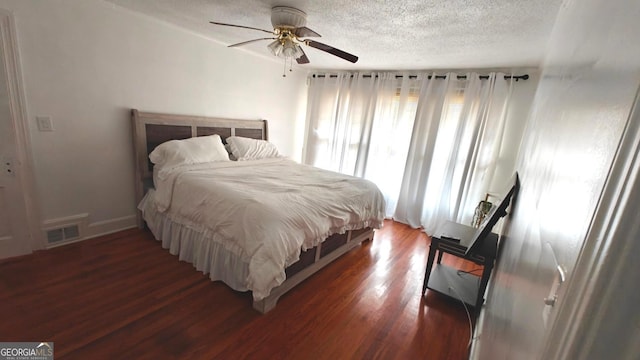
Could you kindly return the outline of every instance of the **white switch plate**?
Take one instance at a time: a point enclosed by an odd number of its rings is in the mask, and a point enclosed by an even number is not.
[[[47,116],[37,116],[36,119],[39,132],[40,131],[54,131],[51,117]]]

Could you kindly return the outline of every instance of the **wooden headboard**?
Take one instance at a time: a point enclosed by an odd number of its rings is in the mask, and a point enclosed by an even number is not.
[[[224,140],[230,136],[239,136],[257,139],[268,140],[268,128],[266,120],[242,120],[206,117],[143,112],[132,108],[131,114],[132,118],[135,160],[135,185],[136,205],[140,202],[148,189],[153,187],[152,172],[153,168],[148,156],[158,145],[166,141],[218,134]],[[138,212],[138,226],[143,227],[142,215]]]

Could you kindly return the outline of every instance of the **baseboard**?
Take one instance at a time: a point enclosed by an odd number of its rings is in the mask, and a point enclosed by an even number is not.
[[[470,346],[469,351],[469,359],[472,360],[478,359],[479,357],[481,342],[480,344],[482,327],[485,319],[485,311],[484,306],[478,317],[474,328]]]
[[[100,236],[135,227],[137,226],[136,221],[136,215],[127,216],[98,222],[90,223],[87,227],[87,232],[85,238],[86,239],[92,238]]]

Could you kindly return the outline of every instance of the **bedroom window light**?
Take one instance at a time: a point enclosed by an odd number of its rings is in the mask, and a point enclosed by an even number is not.
[[[446,179],[445,175],[450,162],[450,154],[454,153],[455,142],[454,141],[463,109],[464,101],[464,89],[457,89],[450,97],[443,110],[442,119],[439,126],[430,173],[436,175],[431,177],[431,181],[426,189],[426,199],[436,199],[438,194],[444,186]],[[460,165],[467,159],[457,158],[455,160],[456,164]],[[458,170],[454,174],[454,178],[459,180],[462,175]],[[452,198],[457,198],[457,196],[452,196]],[[459,165],[455,168],[459,169]]]
[[[376,183],[384,194],[396,194],[400,191],[404,169],[408,153],[411,136],[417,110],[419,91],[416,80],[412,79],[403,83],[399,80],[398,87],[394,89],[392,97],[387,101],[383,101],[375,108],[374,127],[371,137],[368,158],[376,162],[368,164],[364,177]],[[386,200],[388,208],[395,207],[396,197],[389,196]]]

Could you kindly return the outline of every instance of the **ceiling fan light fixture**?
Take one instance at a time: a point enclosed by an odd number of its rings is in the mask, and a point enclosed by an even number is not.
[[[300,45],[299,44],[295,44],[295,53],[294,58],[297,59],[304,55],[305,55]]]
[[[282,52],[284,48],[284,47],[280,41],[281,40],[276,40],[271,43],[268,46],[269,49],[274,56],[279,56]]]
[[[292,41],[286,41],[283,47],[283,49],[281,55],[286,58],[297,58],[298,48],[297,50],[296,44]]]

